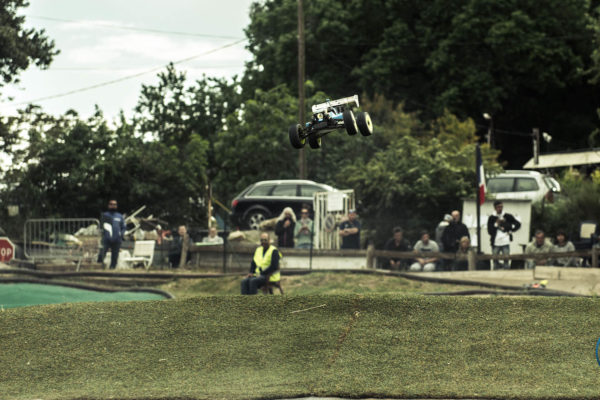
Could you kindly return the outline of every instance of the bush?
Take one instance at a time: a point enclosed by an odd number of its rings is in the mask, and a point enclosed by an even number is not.
[[[600,221],[600,172],[596,171],[590,177],[584,177],[575,171],[567,171],[559,180],[562,190],[561,194],[552,203],[545,201],[534,204],[532,212],[532,230],[543,229],[548,236],[555,235],[558,230],[565,230],[571,239],[579,239],[579,223],[587,220]]]

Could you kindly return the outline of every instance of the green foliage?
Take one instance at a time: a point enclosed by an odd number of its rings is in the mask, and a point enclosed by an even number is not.
[[[556,144],[560,141],[571,147],[586,146],[589,133],[598,125],[595,111],[599,104],[595,96],[597,85],[588,79],[599,74],[596,34],[599,30],[597,0],[536,0],[516,1],[478,0],[462,1],[452,0],[418,1],[315,0],[304,2],[306,25],[306,77],[314,82],[316,87],[334,97],[364,92],[373,97],[380,94],[411,111],[418,111],[421,119],[430,122],[448,110],[461,118],[470,118],[484,126],[483,111],[492,114],[497,131],[496,144],[512,166],[521,165],[530,155],[530,139],[503,135],[505,131],[529,132],[533,126],[552,133]],[[256,88],[267,90],[275,85],[286,84],[294,91],[297,85],[297,2],[292,0],[272,0],[253,4],[250,15],[251,21],[246,31],[253,56],[243,79],[244,95],[251,97]]]
[[[97,217],[104,208],[109,197],[117,198],[122,212],[130,212],[145,204],[148,212],[173,223],[197,221],[203,218],[201,195],[204,189],[197,186],[202,182],[207,163],[208,143],[195,134],[191,135],[188,145],[181,150],[160,142],[145,142],[134,134],[135,128],[122,119],[117,130],[109,129],[100,111],[87,120],[83,120],[71,111],[63,116],[53,117],[43,113],[39,108],[30,107],[13,120],[10,129],[24,133],[22,139],[28,146],[14,152],[11,166],[5,171],[0,196],[1,210],[6,210],[5,206],[15,204],[20,206],[20,218],[4,221],[3,228],[19,237],[23,219],[36,218]]]
[[[579,239],[579,226],[582,221],[591,220],[600,223],[600,175],[597,171],[589,178],[583,177],[576,172],[566,171],[559,181],[561,185],[561,193],[552,204],[546,201],[533,204],[531,230],[541,229],[545,231],[547,236],[554,236],[558,230],[563,230],[574,240]]]
[[[431,124],[424,124],[413,114],[406,114],[399,108],[392,112],[391,120],[406,120],[406,126],[392,124],[380,128],[382,136],[390,138],[390,143],[384,148],[379,149],[366,163],[349,163],[340,171],[340,178],[346,182],[348,187],[353,187],[362,204],[362,215],[368,222],[366,226],[376,229],[376,237],[372,238],[380,246],[389,235],[393,226],[399,225],[408,231],[408,236],[414,241],[419,237],[418,232],[423,229],[433,230],[443,215],[453,209],[460,209],[462,198],[474,196],[476,192],[475,148],[476,139],[473,121],[461,121],[447,112]],[[494,161],[497,153],[484,146],[482,150],[487,169],[492,170],[500,168]]]
[[[339,0],[312,0],[304,2],[305,32],[306,76],[313,81],[319,88],[335,97],[351,95],[356,89],[357,78],[352,75],[352,71],[369,49],[376,45],[383,29],[386,10],[384,1],[362,0],[343,1]],[[245,31],[249,41],[248,49],[255,56],[248,64],[243,80],[244,94],[252,98],[255,89],[267,90],[284,83],[295,92],[297,88],[297,54],[298,48],[297,25],[297,16],[298,4],[296,0],[272,0],[253,3],[250,10],[250,23]]]
[[[17,82],[19,73],[28,68],[32,63],[39,67],[44,68],[48,67],[54,57],[60,52],[55,49],[55,43],[47,37],[44,30],[39,30],[24,27],[25,17],[20,15],[21,9],[29,6],[29,2],[25,0],[3,0],[0,4],[0,19],[1,23],[0,36],[0,87],[9,83]]]
[[[218,174],[215,180],[215,191],[222,198],[230,199],[236,194],[250,184],[264,179],[291,179],[297,176],[298,152],[290,146],[286,128],[296,123],[298,106],[297,99],[291,95],[286,87],[282,85],[267,91],[257,90],[253,98],[245,101],[237,112],[229,115],[226,123],[227,129],[220,132],[215,144],[216,164],[219,168]]]

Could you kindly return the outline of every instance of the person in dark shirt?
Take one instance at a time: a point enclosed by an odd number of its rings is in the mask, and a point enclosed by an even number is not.
[[[458,251],[461,238],[465,237],[470,238],[470,235],[468,229],[465,224],[461,222],[461,216],[459,210],[455,210],[451,212],[452,219],[449,224],[445,229],[442,235],[443,251],[448,252],[456,253]]]
[[[287,247],[294,248],[294,233],[296,221],[296,217],[294,212],[291,207],[286,207],[278,218],[276,223],[275,232],[278,237],[278,246],[281,248]]]
[[[110,269],[115,269],[118,261],[120,249],[126,229],[125,222],[123,215],[117,211],[118,209],[117,200],[111,199],[108,203],[108,210],[101,215],[102,245],[98,258],[98,263],[102,263],[109,249],[111,253]]]
[[[187,236],[189,241],[189,236],[185,225],[179,225],[177,235],[173,239],[170,246],[168,255],[169,263],[171,268],[177,268],[180,266],[181,256],[183,248],[183,243]],[[186,260],[186,264],[191,258],[191,253],[187,251]]]
[[[339,234],[342,239],[341,249],[360,249],[360,231],[361,227],[360,223],[357,219],[356,209],[350,209],[348,215],[348,219],[342,222],[339,226]]]
[[[406,252],[411,251],[410,245],[408,241],[403,237],[403,230],[399,227],[394,227],[393,230],[393,237],[388,240],[384,246],[384,250],[393,251]],[[407,259],[393,258],[387,259],[387,267],[392,270],[398,270],[405,269],[407,265]]]

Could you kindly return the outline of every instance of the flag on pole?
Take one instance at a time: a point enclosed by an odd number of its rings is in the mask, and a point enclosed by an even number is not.
[[[477,176],[479,195],[479,205],[482,205],[485,201],[485,189],[486,191],[485,182],[485,176],[480,147],[481,146],[477,145],[476,150]]]

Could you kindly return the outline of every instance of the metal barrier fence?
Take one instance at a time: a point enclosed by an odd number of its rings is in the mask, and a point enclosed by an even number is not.
[[[99,220],[91,218],[68,218],[66,219],[30,219],[25,222],[24,231],[24,251],[26,258],[34,260],[62,260],[69,261],[76,260],[80,263],[84,261],[95,262],[99,251],[100,241]]]

